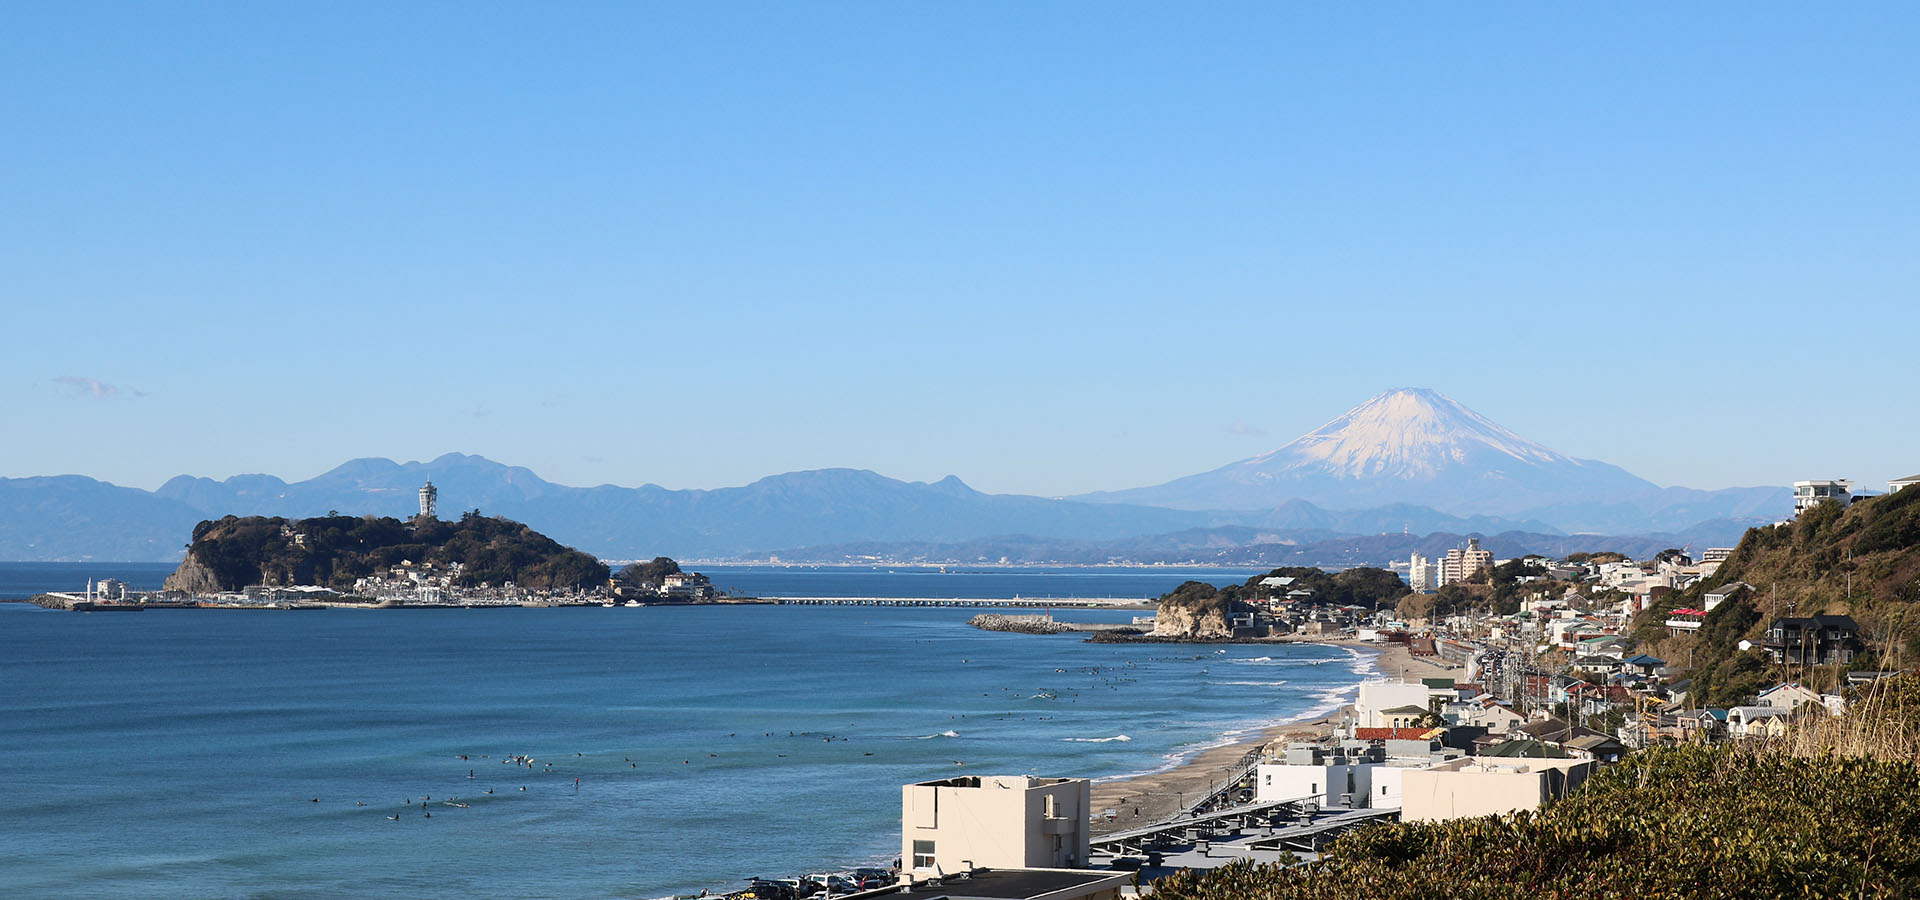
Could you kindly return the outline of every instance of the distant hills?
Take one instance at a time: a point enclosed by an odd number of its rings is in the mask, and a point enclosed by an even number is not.
[[[1362,552],[1334,549],[1338,538],[1369,537],[1353,546],[1408,548],[1410,535],[1521,534],[1534,541],[1580,531],[1639,536],[1662,547],[1722,542],[1745,526],[1785,518],[1792,504],[1784,486],[1706,491],[1659,487],[1605,463],[1573,459],[1528,441],[1434,391],[1390,391],[1271,453],[1157,486],[1059,499],[977,492],[953,475],[932,483],[899,481],[862,469],[821,469],[771,476],[744,486],[707,490],[670,490],[657,485],[576,487],[547,482],[528,469],[454,452],[423,463],[359,458],[304,482],[255,473],[218,480],[178,475],[151,493],[78,476],[0,478],[0,560],[178,560],[196,522],[228,516],[411,515],[419,486],[430,479],[439,487],[443,513],[477,510],[522,521],[568,545],[607,558],[764,558],[770,554],[940,553],[959,561],[1010,559],[1063,562],[1112,556],[1140,560],[1268,545],[1256,564],[1335,564]],[[1606,541],[1583,536],[1571,542],[1583,550]]]
[[[854,564],[880,561],[929,565],[966,564],[1185,565],[1189,564],[1258,567],[1309,566],[1336,568],[1383,565],[1416,552],[1431,557],[1465,545],[1469,533],[1445,531],[1359,535],[1320,531],[1272,530],[1238,525],[1101,541],[1073,541],[1021,535],[996,536],[955,543],[875,542],[784,549],[771,554],[784,563],[821,564]],[[1747,526],[1726,520],[1705,524],[1684,534],[1660,533],[1630,536],[1570,535],[1512,531],[1472,534],[1499,559],[1533,553],[1560,559],[1574,552],[1617,551],[1639,559],[1650,558],[1667,548],[1733,546]]]
[[[654,485],[575,487],[548,483],[529,470],[470,455],[447,454],[428,462],[397,463],[386,459],[356,459],[312,479],[292,483],[268,475],[245,475],[219,480],[178,476],[151,493],[74,476],[46,479],[0,479],[0,559],[177,560],[195,522],[230,515],[313,517],[330,513],[405,517],[416,510],[418,486],[430,480],[439,488],[443,515],[473,509],[526,522],[566,544],[615,560],[670,555],[678,558],[759,557],[771,548],[832,545],[870,541],[960,542],[989,535],[1024,534],[1045,540],[1102,541],[1231,524],[1284,532],[1495,531],[1548,526],[1484,517],[1457,517],[1406,504],[1361,511],[1326,510],[1299,500],[1266,510],[1194,511],[981,493],[952,476],[933,483],[900,481],[862,470],[824,469],[776,475],[741,487],[712,490],[671,490]],[[60,527],[41,531],[35,525],[50,520]]]
[[[1783,486],[1707,491],[1661,487],[1607,463],[1571,458],[1516,434],[1446,396],[1428,389],[1405,388],[1384,392],[1312,432],[1266,454],[1151,487],[1084,495],[1076,499],[1182,509],[1253,509],[1297,499],[1327,507],[1364,508],[1393,503],[1420,505],[1459,515],[1481,515],[1546,522],[1563,531],[1629,533],[1678,530],[1713,519],[1777,520],[1791,509],[1790,490]]]

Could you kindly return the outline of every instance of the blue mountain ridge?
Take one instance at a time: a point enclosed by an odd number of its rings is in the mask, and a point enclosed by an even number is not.
[[[178,475],[151,493],[72,475],[53,479],[0,479],[0,558],[24,560],[176,560],[195,522],[227,515],[311,516],[334,512],[405,517],[417,512],[417,489],[429,479],[438,487],[443,518],[471,509],[520,520],[568,545],[611,559],[669,557],[706,558],[751,555],[775,548],[876,541],[961,542],[989,535],[1026,534],[1044,540],[1103,541],[1230,525],[1249,526],[1269,532],[1374,533],[1386,531],[1554,531],[1549,525],[1487,517],[1457,517],[1409,504],[1342,512],[1295,500],[1261,510],[1179,510],[978,492],[953,475],[932,483],[895,480],[863,469],[820,469],[769,476],[745,486],[703,490],[671,490],[655,485],[574,487],[547,482],[528,469],[451,452],[431,461],[399,463],[378,457],[352,460],[311,479],[291,483],[270,475],[238,475],[222,480]]]

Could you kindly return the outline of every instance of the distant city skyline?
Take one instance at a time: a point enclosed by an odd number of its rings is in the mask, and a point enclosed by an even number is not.
[[[1233,6],[1181,11],[1089,5],[465,8],[458,6],[267,8],[228,3],[210,9],[25,7],[10,12],[0,111],[21,139],[0,145],[0,293],[6,309],[0,395],[8,436],[0,476],[80,474],[150,490],[172,475],[310,477],[357,456],[425,461],[451,451],[480,454],[564,484],[720,488],[791,470],[846,466],[924,482],[953,473],[980,490],[1054,496],[1152,485],[1269,451],[1390,387],[1428,386],[1563,454],[1612,463],[1661,484],[1711,488],[1848,477],[1871,491],[1920,470],[1910,329],[1920,304],[1920,123],[1910,114],[1917,11],[1908,6],[1599,9]]]

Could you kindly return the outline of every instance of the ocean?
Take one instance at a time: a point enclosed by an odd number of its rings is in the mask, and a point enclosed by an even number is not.
[[[965,626],[971,609],[779,606],[275,612],[182,611],[76,614],[0,603],[0,675],[8,686],[0,731],[0,897],[358,898],[362,897],[647,898],[742,886],[744,879],[891,861],[898,853],[899,785],[958,774],[1026,773],[1108,778],[1168,767],[1205,747],[1267,724],[1317,715],[1351,698],[1372,658],[1332,646],[1087,645],[1077,637],[987,633]],[[1190,579],[1241,581],[1243,571],[866,570],[708,567],[716,582],[750,593],[792,596],[1148,596]],[[0,564],[0,597],[17,596],[104,575],[151,587],[169,568]],[[1136,611],[1070,610],[1062,618],[1123,622]]]

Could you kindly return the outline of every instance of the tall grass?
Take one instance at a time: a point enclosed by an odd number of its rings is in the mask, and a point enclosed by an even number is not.
[[[1796,717],[1784,736],[1744,742],[1742,748],[1752,753],[1779,753],[1807,759],[1831,756],[1920,763],[1920,675],[1907,674],[1878,680],[1853,690],[1844,715],[1832,716],[1813,711]]]

